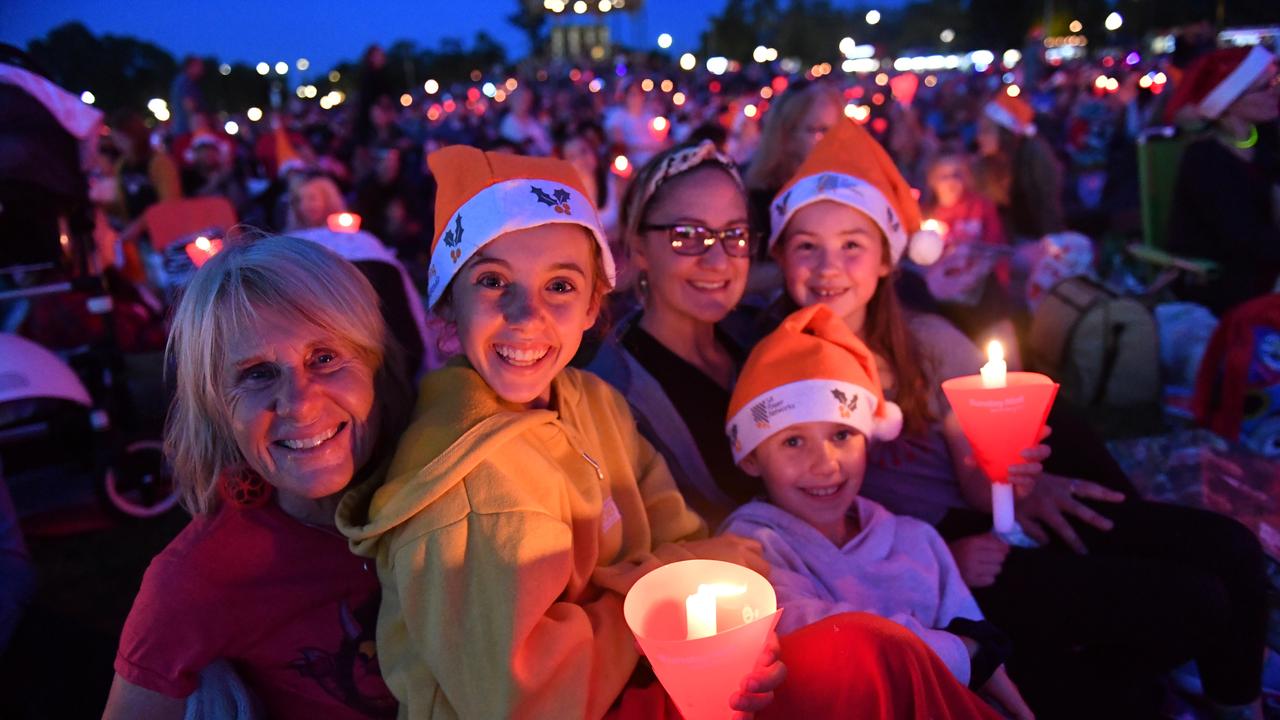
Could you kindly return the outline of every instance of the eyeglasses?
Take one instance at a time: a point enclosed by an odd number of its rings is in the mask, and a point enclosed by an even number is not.
[[[664,225],[646,224],[639,229],[644,232],[657,231],[666,231],[671,248],[677,254],[687,256],[699,256],[704,254],[719,240],[726,255],[733,257],[749,257],[751,253],[751,233],[749,228],[744,226],[735,226],[717,230],[697,225],[677,224]]]

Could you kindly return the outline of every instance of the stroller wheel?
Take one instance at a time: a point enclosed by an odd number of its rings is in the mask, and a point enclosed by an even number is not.
[[[153,440],[144,440],[131,443],[125,447],[121,456],[115,464],[107,470],[103,481],[107,498],[113,508],[129,516],[137,518],[149,518],[158,516],[173,508],[178,501],[170,472],[164,460],[161,443]]]

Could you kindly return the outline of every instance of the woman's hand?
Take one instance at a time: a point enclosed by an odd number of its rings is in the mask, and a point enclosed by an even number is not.
[[[994,700],[1001,706],[1007,716],[1017,720],[1034,720],[1035,716],[1008,675],[1003,665],[994,672],[992,676],[982,688],[982,695]]]
[[[1013,486],[1017,498],[1025,498],[1034,492],[1036,480],[1043,471],[1043,462],[1051,455],[1051,448],[1043,442],[1053,432],[1049,426],[1045,424],[1037,440],[1037,445],[1023,450],[1020,454],[1026,463],[1010,465],[1008,469],[1008,479]]]
[[[786,667],[780,658],[780,644],[776,632],[771,632],[754,669],[744,680],[740,690],[730,698],[730,707],[735,711],[734,720],[750,720],[754,713],[761,711],[772,702],[775,690],[781,686],[786,677]]]
[[[725,534],[712,538],[683,542],[684,547],[697,558],[719,560],[736,564],[750,569],[768,578],[771,566],[763,557],[761,544],[757,541],[732,534]]]
[[[962,538],[949,544],[950,550],[956,562],[963,580],[971,588],[987,587],[994,583],[1009,552],[1010,546],[990,532],[983,534]]]
[[[1077,498],[1115,503],[1124,501],[1123,494],[1092,482],[1044,473],[1039,476],[1032,492],[1016,504],[1016,518],[1027,534],[1042,544],[1050,541],[1048,529],[1055,531],[1067,545],[1080,554],[1087,554],[1087,549],[1067,519],[1068,513],[1100,530],[1107,531],[1113,527],[1112,521],[1080,502]]]

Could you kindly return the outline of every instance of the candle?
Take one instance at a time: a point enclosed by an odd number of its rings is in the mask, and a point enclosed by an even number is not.
[[[982,387],[989,389],[1006,387],[1007,365],[1005,361],[1002,345],[998,341],[992,340],[988,346],[988,362],[980,370]]]
[[[687,639],[691,640],[712,636],[717,633],[717,598],[742,594],[747,591],[746,585],[734,585],[723,583],[699,584],[697,592],[686,597]]]
[[[921,224],[921,229],[937,233],[940,237],[945,239],[948,231],[948,226],[943,222],[933,218],[927,218]]]
[[[327,219],[327,224],[329,229],[334,232],[354,233],[359,230],[361,223],[361,217],[354,213],[344,212],[330,214]]]

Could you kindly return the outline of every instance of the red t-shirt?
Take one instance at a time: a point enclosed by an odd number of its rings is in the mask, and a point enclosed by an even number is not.
[[[380,589],[373,567],[349,552],[346,540],[335,532],[302,524],[271,503],[252,509],[225,507],[210,516],[198,516],[151,562],[124,628],[113,669],[127,682],[171,697],[184,698],[197,689],[199,672],[216,658],[229,659],[270,717],[303,720],[396,717],[396,702],[382,680],[373,644]]]

